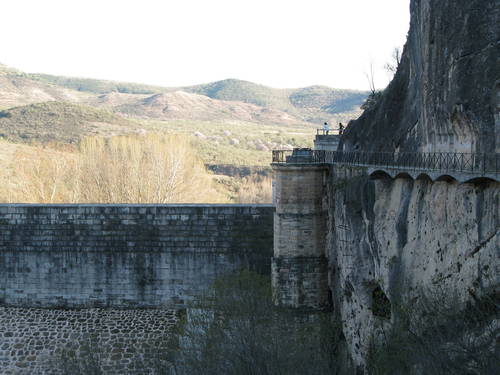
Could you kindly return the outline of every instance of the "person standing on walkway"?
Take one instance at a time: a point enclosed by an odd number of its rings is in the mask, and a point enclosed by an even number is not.
[[[342,135],[343,134],[344,126],[342,123],[339,123],[339,135]]]
[[[324,134],[328,135],[329,131],[329,126],[327,122],[324,122],[323,127]]]

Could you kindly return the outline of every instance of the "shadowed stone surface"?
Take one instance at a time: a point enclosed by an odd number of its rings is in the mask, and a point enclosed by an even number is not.
[[[94,355],[99,357],[98,366],[107,374],[146,373],[152,362],[144,359],[152,345],[160,349],[164,348],[169,333],[178,320],[174,310],[156,309],[142,310],[92,309],[70,310],[54,309],[12,308],[0,307],[0,375],[68,375],[68,372],[61,371],[65,364],[60,354],[61,349],[77,354],[89,347],[94,351]]]
[[[85,205],[0,205],[0,304],[33,307],[100,307],[104,306],[127,307],[181,307],[204,289],[219,275],[244,267],[269,274],[273,242],[272,233],[273,207],[269,205]]]

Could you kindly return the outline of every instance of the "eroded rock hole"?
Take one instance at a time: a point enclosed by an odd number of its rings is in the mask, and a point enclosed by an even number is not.
[[[372,293],[372,311],[373,315],[386,319],[391,319],[391,304],[389,300],[386,295],[380,287],[381,286],[377,286]]]

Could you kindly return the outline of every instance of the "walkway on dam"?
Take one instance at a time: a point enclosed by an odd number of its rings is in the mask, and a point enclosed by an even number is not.
[[[481,179],[488,179],[500,182],[500,153],[401,153],[379,152],[350,152],[304,149],[296,149],[292,150],[273,150],[273,164],[277,165],[284,164],[339,164],[366,168],[369,176],[380,177],[387,175],[393,178],[397,177],[428,178],[434,181],[443,181],[455,180],[459,182],[466,182]]]

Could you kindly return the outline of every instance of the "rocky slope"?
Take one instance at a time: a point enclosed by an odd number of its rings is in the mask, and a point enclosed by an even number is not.
[[[412,0],[411,5],[411,25],[399,68],[393,80],[376,106],[367,111],[356,121],[351,122],[345,133],[344,148],[349,150],[394,151],[415,151],[500,152],[500,3],[496,0]]]

